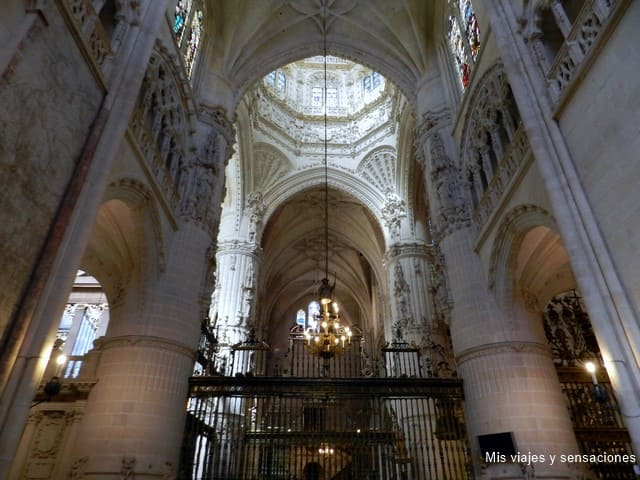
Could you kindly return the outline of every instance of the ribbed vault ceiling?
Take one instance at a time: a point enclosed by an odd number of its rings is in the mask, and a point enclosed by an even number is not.
[[[238,96],[255,80],[265,75],[274,68],[302,58],[321,53],[323,42],[322,27],[326,17],[328,53],[348,58],[376,69],[400,87],[410,101],[414,100],[414,88],[427,71],[429,59],[430,39],[433,29],[434,11],[439,2],[419,0],[210,0],[214,36],[209,61],[222,71],[223,75],[236,89]]]
[[[263,263],[261,269],[260,315],[269,323],[268,330],[273,337],[266,340],[275,347],[286,342],[286,332],[294,324],[296,311],[307,306],[309,302],[317,298],[317,289],[323,276],[324,262],[324,239],[323,188],[315,188],[296,195],[278,209],[271,217],[263,235]],[[363,206],[346,194],[331,189],[329,213],[329,269],[331,281],[337,278],[336,297],[345,320],[368,330],[374,328],[371,309],[372,285],[381,282],[381,264],[384,242],[380,228]]]

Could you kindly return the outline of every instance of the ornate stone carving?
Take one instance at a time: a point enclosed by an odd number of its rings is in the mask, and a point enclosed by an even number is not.
[[[74,461],[70,469],[68,476],[67,475],[68,480],[81,480],[85,478],[85,474],[84,472],[86,464],[88,460],[88,456],[84,456],[79,458]]]
[[[184,172],[188,147],[188,118],[193,109],[188,96],[182,67],[176,64],[176,60],[161,43],[157,43],[146,70],[137,103],[131,118],[130,127],[139,148],[168,202],[174,210],[178,210],[180,177]]]
[[[518,109],[502,64],[497,63],[486,71],[473,90],[472,101],[469,107],[462,134],[461,154],[464,164],[463,170],[469,201],[473,203],[475,225],[480,229],[485,223],[509,188],[511,181],[521,169],[529,149],[528,139],[522,126]]]
[[[402,219],[406,217],[406,204],[393,190],[387,190],[385,193],[385,203],[381,212],[386,227],[392,239],[396,240],[400,238],[401,223]]]
[[[429,288],[433,303],[436,322],[440,322],[448,324],[452,303],[444,257],[438,246],[435,246],[431,260],[431,271],[430,284]]]
[[[120,474],[120,480],[133,480],[135,477],[135,470],[136,458],[132,456],[124,456],[122,459]]]
[[[445,236],[460,228],[470,226],[470,215],[468,203],[468,196],[465,191],[466,182],[460,168],[452,162],[446,153],[440,134],[436,132],[429,136],[428,147],[429,166],[432,187],[435,191],[437,202],[437,213],[436,220],[438,237]]]
[[[84,38],[84,44],[89,47],[90,57],[102,70],[112,55],[111,46],[107,35],[101,21],[90,0],[66,0],[60,3],[67,11],[71,18],[73,18],[78,34]]]
[[[224,168],[233,152],[234,129],[221,108],[200,107],[200,116],[207,124],[200,124],[201,128],[196,135],[196,140],[199,145],[192,152],[192,159],[187,165],[181,177],[180,187],[181,197],[181,217],[202,227],[210,234],[211,238],[216,238],[217,234],[224,183]]]
[[[266,210],[266,206],[261,192],[257,191],[255,192],[251,192],[247,197],[246,206],[249,216],[249,228],[248,233],[250,242],[256,242],[259,240],[260,236],[263,219]]]
[[[214,127],[215,131],[224,139],[225,146],[224,149],[219,149],[219,153],[224,159],[224,165],[226,166],[234,151],[233,146],[235,142],[235,129],[233,125],[233,119],[230,121],[224,108],[219,106],[210,106],[202,104],[198,108],[199,117],[208,124]]]
[[[530,46],[549,88],[551,100],[558,103],[563,93],[572,82],[576,73],[582,65],[586,63],[594,50],[595,45],[599,42],[615,15],[626,2],[620,0],[590,1],[588,7],[580,9],[572,23],[560,2],[525,2],[525,8],[521,20],[522,27],[520,32]],[[547,57],[546,43],[558,40],[546,38],[548,25],[542,19],[546,9],[552,9],[551,18],[556,22],[557,26],[563,33],[564,41],[553,59]]]
[[[279,152],[269,146],[260,146],[255,148],[254,155],[255,159],[254,164],[255,169],[254,174],[254,189],[258,190],[265,191],[271,186],[284,177],[291,168],[289,161]]]
[[[373,152],[362,160],[358,166],[356,172],[377,188],[381,192],[395,191],[396,159],[394,150],[385,148],[377,150]]]
[[[393,293],[395,300],[397,312],[397,320],[399,323],[399,327],[406,327],[413,316],[410,303],[410,288],[405,279],[403,269],[399,262],[395,264],[394,272]]]

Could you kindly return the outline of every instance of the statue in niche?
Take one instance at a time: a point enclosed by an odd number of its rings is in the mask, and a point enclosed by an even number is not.
[[[399,317],[398,320],[405,326],[407,325],[410,317],[411,316],[410,311],[409,298],[410,288],[404,277],[404,275],[400,262],[396,263],[394,274],[395,274],[394,288],[393,292],[396,299],[396,303]]]
[[[390,234],[393,239],[398,239],[400,234],[401,222],[402,218],[406,217],[406,203],[393,190],[389,189],[385,193],[385,204],[381,212],[387,228]]]
[[[246,207],[249,212],[249,238],[251,242],[255,241],[257,234],[261,227],[264,214],[266,210],[266,206],[263,199],[262,193],[258,191],[252,192],[247,196]]]

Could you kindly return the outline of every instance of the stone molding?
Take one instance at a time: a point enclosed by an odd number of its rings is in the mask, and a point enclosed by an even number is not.
[[[557,231],[557,227],[553,216],[543,208],[533,204],[525,204],[514,208],[506,215],[497,229],[493,246],[491,252],[488,276],[488,286],[490,290],[495,289],[499,271],[502,274],[507,266],[508,257],[518,236],[523,234],[530,229],[537,226],[545,226]]]
[[[433,247],[431,244],[417,243],[401,243],[392,245],[384,254],[383,259],[383,266],[387,267],[392,262],[404,257],[411,256],[422,256],[432,258],[434,254]]]
[[[522,341],[508,341],[504,342],[490,343],[483,345],[472,347],[461,352],[456,355],[456,364],[460,366],[469,361],[475,360],[484,357],[497,356],[514,353],[522,353],[538,355],[551,359],[552,353],[548,345],[534,342]]]
[[[192,358],[195,352],[195,348],[187,346],[174,340],[154,336],[132,335],[128,335],[109,338],[97,339],[94,344],[98,350],[105,351],[112,348],[123,348],[134,347],[151,348],[166,351],[167,350]]]
[[[261,257],[262,252],[262,248],[254,243],[243,240],[225,240],[227,241],[222,241],[217,244],[217,252],[216,256],[235,254],[247,255],[252,257],[257,260]]]

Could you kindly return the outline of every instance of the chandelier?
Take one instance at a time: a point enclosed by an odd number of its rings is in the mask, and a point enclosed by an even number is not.
[[[329,230],[328,213],[329,209],[328,192],[327,113],[327,38],[326,11],[322,27],[323,38],[324,96],[324,245],[325,249],[324,264],[324,277],[318,292],[321,311],[315,314],[313,320],[305,330],[306,348],[310,353],[318,355],[327,360],[338,353],[342,353],[351,343],[352,332],[349,327],[340,325],[339,308],[333,297],[335,284],[331,285],[328,278],[329,251]]]

